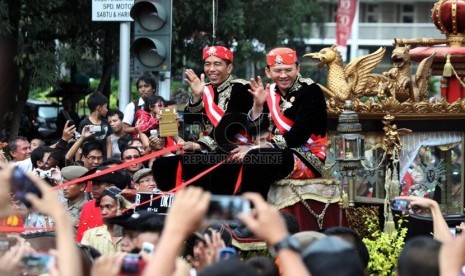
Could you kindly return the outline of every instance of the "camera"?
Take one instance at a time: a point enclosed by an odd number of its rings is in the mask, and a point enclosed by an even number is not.
[[[227,221],[236,220],[239,213],[250,213],[251,209],[251,205],[250,202],[239,196],[225,196],[213,195],[210,202],[206,216],[206,220],[212,220]]]
[[[52,177],[52,173],[51,170],[48,170],[46,171],[41,170],[37,172],[39,172],[39,177],[42,178],[50,178]]]
[[[141,257],[137,254],[128,254],[124,257],[123,262],[121,268],[121,275],[138,275],[143,271],[145,264],[145,263]]]
[[[15,167],[12,174],[11,181],[11,190],[15,197],[15,199],[19,200],[24,203],[26,207],[30,208],[31,204],[26,198],[26,194],[30,193],[34,194],[40,198],[42,194],[40,190],[29,178],[23,171],[17,167]]]
[[[101,132],[102,128],[100,125],[89,125],[89,131],[92,132],[96,132],[94,133]]]
[[[141,252],[144,252],[148,254],[153,254],[154,250],[154,248],[155,248],[153,244],[149,242],[143,242]]]

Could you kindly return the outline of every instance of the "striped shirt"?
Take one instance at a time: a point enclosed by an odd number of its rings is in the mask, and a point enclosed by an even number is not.
[[[98,227],[94,228],[85,231],[81,242],[82,244],[91,246],[98,250],[102,255],[112,255],[120,251],[120,246],[122,237],[118,237],[114,243],[112,237],[106,225]]]

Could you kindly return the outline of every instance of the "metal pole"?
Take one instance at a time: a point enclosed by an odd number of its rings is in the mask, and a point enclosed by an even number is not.
[[[124,110],[126,106],[129,102],[130,92],[130,41],[131,37],[130,30],[131,22],[120,22],[120,47],[119,70],[119,79],[118,96],[119,102],[118,106],[120,110]]]
[[[160,77],[159,86],[159,91],[158,95],[162,96],[165,100],[170,100],[171,96],[170,84],[171,80],[171,74],[170,70],[165,72],[160,73],[163,74],[163,79],[162,81]]]
[[[355,194],[356,196],[355,187],[355,172],[352,170],[347,171],[349,191],[348,195],[349,201],[349,205],[350,207],[354,207],[355,205]]]

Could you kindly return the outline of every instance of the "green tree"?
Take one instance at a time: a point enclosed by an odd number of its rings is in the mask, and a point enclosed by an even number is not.
[[[73,0],[0,0],[0,129],[6,126],[3,121],[5,112],[11,111],[14,117],[10,125],[10,135],[18,133],[20,117],[31,89],[38,88],[47,88],[54,85],[61,78],[60,69],[64,64],[71,72],[69,81],[73,82],[83,58],[95,60],[97,56],[101,57],[101,81],[97,89],[109,96],[111,75],[117,61],[119,42],[118,22],[91,22],[91,1]],[[244,76],[247,68],[257,69],[264,67],[264,51],[279,45],[288,45],[299,50],[299,41],[294,37],[302,37],[302,22],[321,21],[321,13],[315,0],[296,0],[292,1],[260,0],[253,1],[239,0],[216,1],[216,38],[212,36],[212,1],[173,0],[173,73],[179,73],[183,67],[183,56],[186,60],[186,66],[197,67],[201,65],[200,54],[203,47],[215,43],[221,43],[235,49],[236,74]]]
[[[0,46],[0,58],[3,62],[0,66],[0,128],[5,126],[3,120],[4,114],[9,111],[15,114],[10,126],[10,134],[14,135],[18,133],[20,119],[31,88],[45,88],[55,85],[60,77],[60,68],[64,63],[71,72],[69,81],[73,82],[77,72],[77,66],[85,55],[95,58],[98,53],[103,57],[102,77],[103,81],[100,90],[109,94],[110,77],[107,72],[112,70],[114,62],[114,52],[117,52],[117,38],[114,37],[118,27],[118,23],[95,23],[91,21],[91,1],[69,0],[37,0],[33,1],[23,0],[0,0]]]
[[[256,69],[264,67],[264,53],[275,46],[287,45],[301,51],[298,46],[302,44],[296,37],[303,38],[302,22],[322,22],[322,13],[315,0],[299,0],[289,1],[267,0],[258,0],[254,1],[240,0],[216,1],[216,11],[217,15],[216,22],[216,39],[213,38],[213,29],[212,25],[213,19],[213,6],[211,1],[182,0],[173,2],[173,71],[183,68],[183,57],[185,57],[186,65],[190,67],[200,66],[200,53],[203,47],[217,43],[223,44],[235,48],[235,56],[236,74],[241,65],[253,64]]]

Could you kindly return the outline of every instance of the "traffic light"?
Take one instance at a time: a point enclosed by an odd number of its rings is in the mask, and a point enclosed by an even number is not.
[[[133,7],[131,8],[130,15],[134,20],[133,41],[131,47],[131,51],[134,57],[134,71],[141,73],[149,71],[151,72],[156,71],[160,72],[171,70],[171,43],[172,21],[172,0],[157,0],[141,1],[135,0]]]

